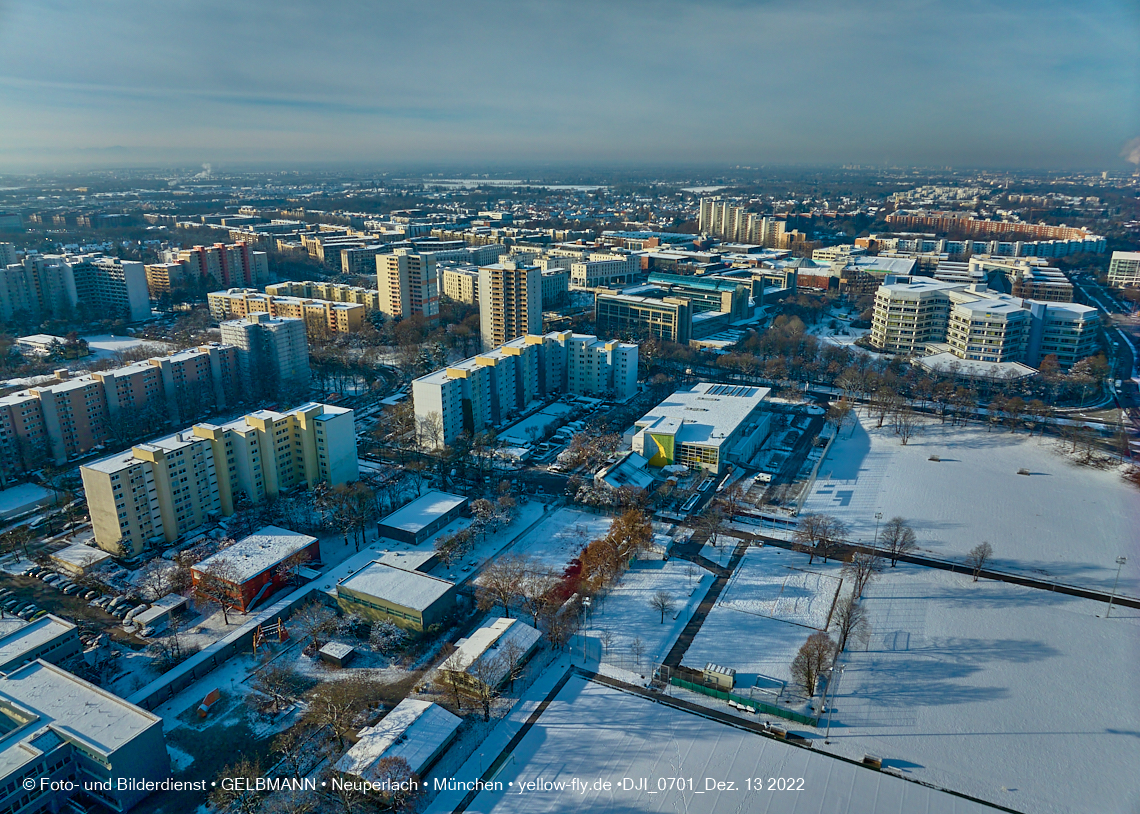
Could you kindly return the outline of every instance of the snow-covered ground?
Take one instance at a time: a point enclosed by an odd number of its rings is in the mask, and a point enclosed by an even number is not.
[[[566,508],[559,508],[531,530],[513,546],[511,553],[530,556],[539,563],[554,571],[561,572],[570,561],[576,557],[587,543],[606,534],[612,522],[612,517]]]
[[[482,791],[467,810],[497,814],[544,812],[554,814],[588,811],[627,812],[766,812],[770,814],[829,811],[838,814],[921,811],[930,814],[963,814],[987,811],[984,806],[940,791],[732,727],[573,676],[514,750],[497,777],[503,789]],[[523,783],[540,780],[568,787],[575,778],[587,787],[527,791]],[[768,790],[769,778],[792,778],[797,791]],[[622,790],[622,778],[648,782],[646,790]],[[598,780],[612,783],[609,791],[592,786]],[[685,778],[683,790],[677,788],[677,778]],[[757,778],[764,790],[756,790]]]
[[[50,500],[52,492],[34,483],[24,483],[0,491],[0,518],[6,518],[30,511],[40,505],[44,505]]]
[[[638,661],[630,646],[639,638],[643,648],[640,666],[647,669],[650,664],[659,664],[668,653],[676,639],[709,588],[713,576],[696,567],[692,576],[688,572],[689,562],[675,558],[668,561],[640,561],[624,574],[619,582],[603,600],[595,600],[595,610],[591,615],[587,634],[592,641],[600,643],[591,649],[591,653],[602,654],[602,638],[607,631],[612,638],[605,660],[619,664],[631,671],[638,667]],[[664,615],[664,623],[660,611],[651,606],[651,601],[656,594],[663,591],[670,596],[675,608]]]
[[[994,550],[993,567],[1109,591],[1116,574],[1116,558],[1134,551],[1140,520],[1140,492],[1125,482],[1118,471],[1078,467],[1057,451],[1057,440],[974,427],[954,427],[929,420],[905,447],[890,428],[875,429],[875,421],[860,415],[859,425],[842,433],[823,462],[801,513],[823,513],[837,516],[849,525],[852,539],[871,541],[875,535],[877,511],[885,520],[897,515],[906,518],[917,534],[919,547],[937,557],[960,560],[978,543],[989,540]],[[1132,559],[1120,575],[1120,591],[1140,597],[1140,559]],[[1031,475],[1017,475],[1018,469],[1027,469]]]
[[[123,351],[144,344],[151,346],[160,351],[167,351],[171,346],[166,343],[148,339],[141,339],[130,336],[106,335],[93,335],[81,337],[87,340],[91,356],[85,357],[88,361],[108,357],[119,351]]]
[[[866,649],[848,653],[835,699],[830,747],[854,759],[869,751],[925,781],[1028,812],[1140,812],[1140,785],[1135,781],[1140,760],[1140,611],[1115,608],[1110,619],[1104,618],[1105,605],[1060,594],[911,566],[900,565],[868,588],[864,600],[873,630]]]
[[[759,678],[791,683],[790,663],[809,635],[825,625],[839,586],[838,566],[832,563],[825,566],[817,562],[809,567],[806,555],[771,547],[749,548],[732,580],[708,615],[683,658],[685,666],[700,670],[709,662],[737,669],[737,691],[746,696]]]

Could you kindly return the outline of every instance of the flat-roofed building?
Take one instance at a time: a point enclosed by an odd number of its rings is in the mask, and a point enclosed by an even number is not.
[[[31,622],[0,638],[0,674],[7,674],[32,661],[42,659],[53,664],[58,664],[83,652],[77,625],[48,613],[36,621]]]
[[[699,383],[689,390],[675,392],[634,424],[637,429],[631,448],[655,467],[678,464],[716,474],[724,473],[727,463],[749,460],[770,432],[770,416],[763,411],[763,403],[770,393],[770,388],[706,383]]]
[[[67,810],[69,800],[80,790],[114,811],[125,812],[146,797],[155,782],[171,778],[171,768],[164,737],[162,719],[43,660],[33,661],[0,678],[0,721],[4,735],[0,745],[0,809],[15,814]],[[137,782],[127,784],[118,782],[127,778]]]
[[[922,353],[925,344],[945,341],[950,307],[950,292],[962,288],[958,284],[941,282],[925,278],[911,278],[909,282],[885,283],[876,290],[870,342],[878,349],[903,354]]]
[[[490,620],[457,643],[457,648],[438,669],[446,676],[446,681],[477,695],[484,693],[484,687],[494,690],[503,684],[536,650],[541,639],[541,632],[516,618],[498,618]]]
[[[1114,251],[1110,261],[1108,273],[1108,284],[1113,287],[1120,288],[1135,287],[1140,286],[1140,252]]]
[[[242,494],[254,504],[293,488],[323,482],[333,486],[356,480],[359,475],[352,410],[315,403],[308,403],[285,413],[263,410],[222,425],[204,423],[80,467],[97,545],[115,555],[130,556],[139,554],[149,545],[165,546],[213,517],[231,515]]]
[[[272,317],[265,313],[254,313],[245,318],[226,321],[219,324],[223,343],[236,347],[237,360],[243,382],[253,393],[272,392],[281,387],[306,387],[310,379],[308,344],[305,322],[301,319]]]
[[[429,252],[415,253],[407,249],[396,249],[390,254],[380,254],[376,256],[377,287],[380,294],[380,310],[388,316],[406,318],[422,315],[431,322],[438,320],[439,312],[439,286],[436,257]]]
[[[378,533],[382,536],[417,546],[464,513],[469,503],[469,498],[438,491],[430,491],[383,518],[378,525]]]
[[[691,338],[693,310],[689,299],[681,297],[652,297],[598,292],[595,299],[595,325],[600,334],[635,339],[647,338],[653,336],[665,341],[687,344]]]
[[[441,281],[443,294],[453,301],[468,304],[478,304],[478,292],[479,270],[475,267],[441,267]]]
[[[318,538],[273,526],[266,526],[196,564],[190,569],[196,587],[205,579],[222,583],[231,608],[244,613],[254,608],[278,589],[288,584],[287,568],[278,568],[287,562],[300,563],[320,560]]]
[[[382,772],[381,761],[390,758],[403,759],[414,774],[422,777],[453,740],[462,720],[436,704],[422,700],[407,698],[402,701],[377,723],[358,732],[357,741],[335,764],[336,771],[373,783],[381,783],[387,778]]]
[[[571,263],[570,268],[569,287],[582,289],[612,286],[614,283],[631,284],[641,271],[640,257],[636,255],[597,253],[590,253],[587,260]]]
[[[339,581],[336,588],[337,603],[345,613],[357,615],[371,622],[391,621],[403,628],[422,633],[435,625],[442,624],[455,610],[456,596],[454,583],[416,570],[410,570],[380,561],[374,561]]]
[[[596,337],[567,331],[519,337],[489,351],[413,380],[412,393],[421,446],[431,449],[452,444],[463,432],[475,433],[500,424],[519,414],[531,401],[558,393],[607,397],[623,400],[633,395],[637,390],[638,345],[630,343],[600,340]]]
[[[542,296],[541,271],[538,267],[511,260],[503,261],[480,268],[478,286],[481,342],[484,350],[490,350],[519,337],[540,332],[542,325]]]

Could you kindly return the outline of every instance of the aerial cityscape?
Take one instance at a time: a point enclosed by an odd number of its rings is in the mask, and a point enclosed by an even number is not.
[[[9,0],[0,14],[0,814],[741,813],[1140,814],[1140,9],[1133,2],[707,2],[265,3]]]

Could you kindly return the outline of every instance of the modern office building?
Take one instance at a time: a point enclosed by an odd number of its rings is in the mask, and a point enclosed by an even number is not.
[[[653,297],[599,292],[595,299],[595,325],[600,334],[640,339],[655,336],[665,341],[687,344],[692,336],[693,307],[690,300],[683,297]]]
[[[148,785],[171,778],[171,768],[165,742],[162,719],[43,660],[36,660],[0,677],[0,714],[5,722],[4,739],[0,747],[0,809],[11,814],[89,810],[71,798],[83,793],[115,812],[126,812],[149,794]],[[136,782],[119,784],[128,777]]]
[[[242,494],[253,504],[293,488],[323,482],[333,486],[357,480],[358,472],[353,411],[312,402],[284,413],[262,410],[223,425],[204,423],[80,467],[97,545],[117,555],[132,556],[141,553],[147,545],[167,545],[213,517],[231,515]]]
[[[1140,286],[1140,252],[1132,252],[1114,251],[1111,259],[1108,272],[1108,285],[1118,288],[1135,287]]]
[[[998,257],[987,255],[974,255],[968,262],[968,272],[972,282],[981,282],[993,287],[998,283],[1002,289],[1016,297],[1049,302],[1071,302],[1073,298],[1073,285],[1061,270],[1047,265],[1047,261],[1037,258]]]
[[[146,422],[152,427],[169,422],[176,425],[233,404],[241,390],[237,348],[229,345],[210,344],[114,369],[73,378],[65,367],[55,372],[59,383],[41,385],[0,398],[0,457],[19,459],[7,465],[14,471],[25,471],[35,459],[46,458],[60,465],[124,434],[124,424]]]
[[[308,384],[310,377],[308,345],[304,320],[272,317],[264,313],[252,313],[246,318],[221,322],[220,327],[223,343],[234,346],[243,383],[256,392],[271,382],[275,387],[288,386],[302,387]]]
[[[539,333],[542,327],[542,297],[541,270],[536,266],[508,260],[480,268],[478,285],[481,343],[485,351],[495,348],[519,337]]]
[[[380,254],[375,257],[381,311],[391,317],[407,318],[420,315],[431,321],[437,320],[439,313],[439,287],[436,258],[430,253],[414,253],[406,249],[397,249],[391,254]]]
[[[421,444],[429,449],[449,445],[464,432],[476,433],[502,424],[517,415],[533,401],[559,393],[564,393],[625,399],[637,392],[638,345],[616,341],[602,341],[593,336],[577,334],[568,331],[520,337],[492,350],[413,380],[412,395],[417,424],[421,429]]]
[[[771,430],[771,418],[762,408],[770,392],[769,388],[705,383],[700,383],[687,391],[677,391],[636,422],[637,429],[631,448],[654,466],[682,465],[716,474],[722,473],[729,462],[746,462],[754,455]]]
[[[1069,302],[1046,302],[1018,297],[989,289],[984,283],[964,284],[936,281],[925,278],[909,278],[908,282],[886,282],[876,292],[870,344],[884,351],[920,356],[930,353],[948,352],[961,359],[987,363],[1018,362],[1037,367],[1046,356],[1054,355],[1064,369],[1096,352],[1099,317],[1095,308]]]

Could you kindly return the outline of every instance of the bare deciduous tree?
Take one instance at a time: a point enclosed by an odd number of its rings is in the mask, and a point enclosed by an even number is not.
[[[630,645],[630,650],[636,659],[636,663],[639,669],[641,665],[641,659],[645,651],[645,643],[638,635]]]
[[[660,612],[660,623],[663,624],[665,614],[672,612],[675,606],[673,598],[666,591],[658,591],[651,599],[651,607]]]
[[[316,600],[311,600],[295,612],[289,619],[288,625],[298,633],[302,639],[309,639],[314,646],[319,646],[322,642],[325,635],[336,628],[336,613]]]
[[[891,567],[895,567],[898,557],[917,549],[916,536],[913,530],[901,516],[894,516],[884,524],[879,537],[879,543],[888,553]]]
[[[794,536],[795,541],[809,548],[809,565],[813,562],[816,555],[820,556],[826,561],[831,556],[847,534],[847,526],[837,518],[828,515],[808,514],[800,517]]]
[[[510,604],[518,596],[530,563],[526,557],[518,555],[508,555],[499,558],[488,565],[478,579],[477,595],[480,606],[488,610],[497,604],[502,606],[504,616],[510,617]]]
[[[840,652],[845,650],[850,641],[864,641],[869,634],[869,625],[864,607],[860,604],[854,594],[849,594],[837,603],[833,617],[839,642],[838,647]]]
[[[983,569],[987,561],[992,557],[993,551],[992,545],[988,542],[982,542],[970,550],[967,555],[966,562],[971,568],[974,582],[978,581],[980,573]]]
[[[240,602],[240,576],[236,565],[223,557],[216,557],[202,567],[196,568],[197,578],[195,585],[196,595],[205,600],[218,603],[223,613],[224,624],[229,625],[228,612],[234,608],[236,602]]]
[[[811,635],[800,649],[791,664],[791,673],[795,681],[804,691],[809,698],[815,694],[819,677],[826,671],[832,660],[836,651],[836,644],[825,632],[816,632]]]
[[[850,561],[844,564],[842,571],[851,579],[855,597],[860,599],[866,586],[877,577],[882,570],[882,559],[878,554],[862,552],[855,552],[852,556]]]

